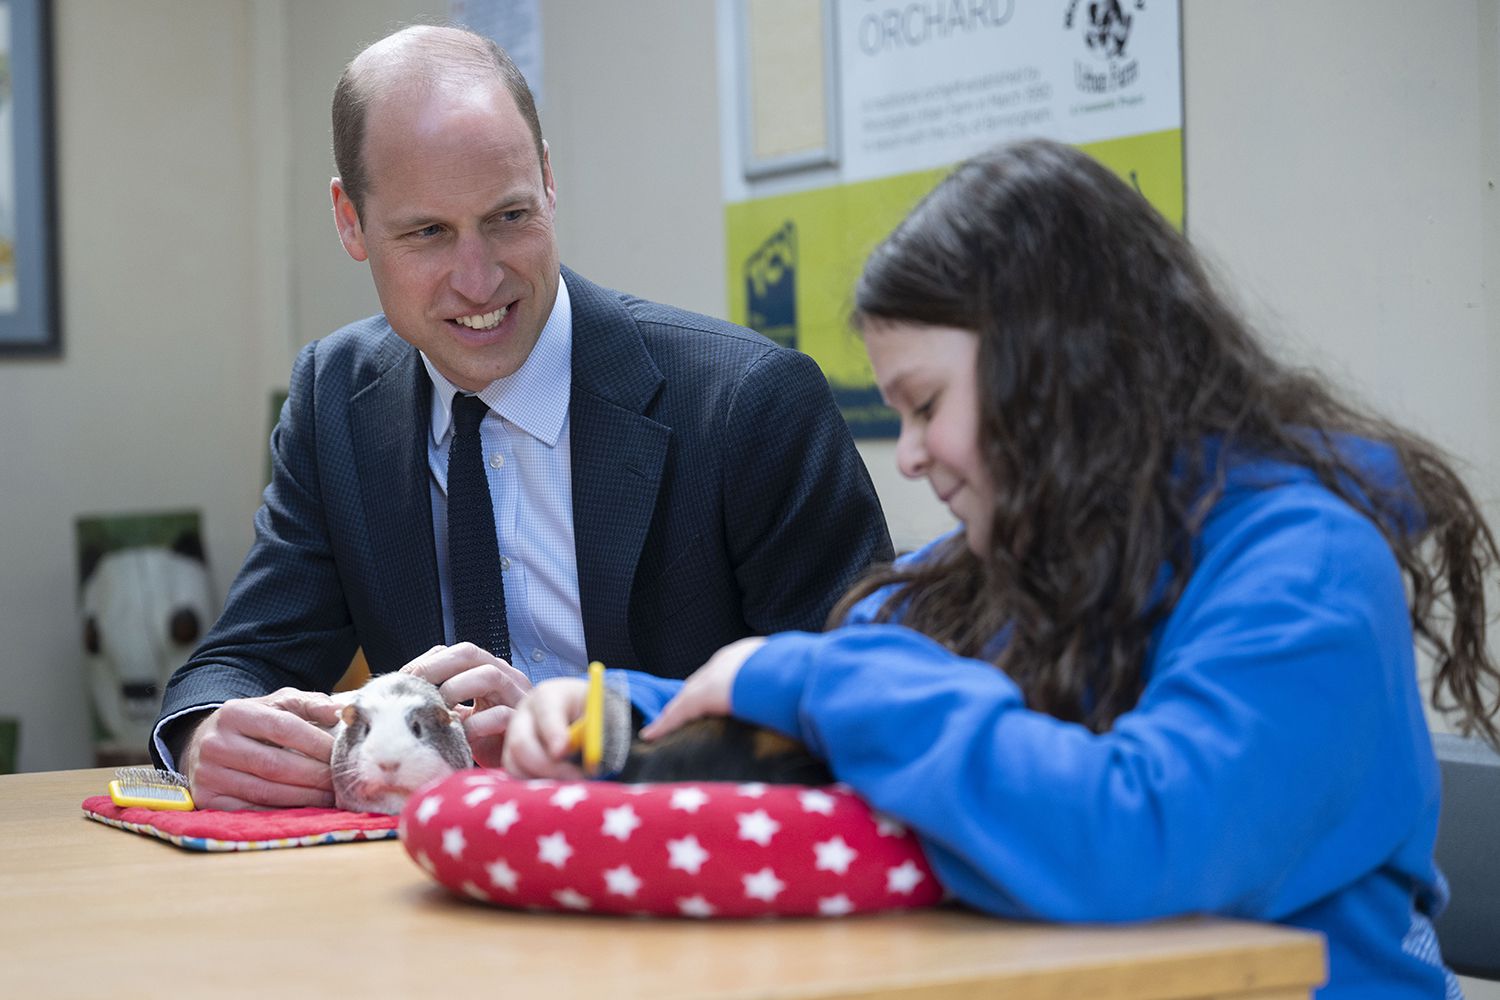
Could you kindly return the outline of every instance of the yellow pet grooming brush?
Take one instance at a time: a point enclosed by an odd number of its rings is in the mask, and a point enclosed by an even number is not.
[[[601,662],[595,661],[589,664],[588,682],[583,715],[569,726],[568,751],[580,753],[582,769],[589,778],[618,773],[629,751],[630,728],[629,713],[630,703],[625,693],[617,691],[606,692],[605,669]]]
[[[110,798],[119,807],[141,807],[154,810],[190,811],[195,808],[185,777],[176,773],[143,766],[117,768],[115,778],[109,782]]]

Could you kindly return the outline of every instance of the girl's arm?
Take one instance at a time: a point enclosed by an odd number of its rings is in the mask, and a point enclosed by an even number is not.
[[[773,637],[742,665],[731,690],[734,714],[797,735],[877,808],[906,821],[921,834],[930,859],[946,886],[972,905],[1003,915],[1072,920],[1136,919],[1199,911],[1272,919],[1292,913],[1380,866],[1411,834],[1436,786],[1415,678],[1404,592],[1392,555],[1372,526],[1343,507],[1269,504],[1209,551],[1159,638],[1152,676],[1138,705],[1103,735],[1026,709],[1019,688],[988,663],[957,657],[924,636],[898,626],[855,626],[820,635],[794,633]]]

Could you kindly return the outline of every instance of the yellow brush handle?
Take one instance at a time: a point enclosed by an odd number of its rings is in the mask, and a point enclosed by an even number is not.
[[[124,782],[117,779],[109,781],[109,790],[112,801],[120,807],[140,807],[153,810],[192,811],[195,807],[188,788],[172,785],[154,785]]]
[[[588,673],[588,684],[583,715],[569,727],[569,749],[581,749],[583,770],[592,777],[598,773],[603,753],[604,685],[604,668],[602,663],[595,661],[590,663]]]

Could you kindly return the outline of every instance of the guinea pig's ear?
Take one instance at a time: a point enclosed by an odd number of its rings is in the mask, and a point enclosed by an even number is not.
[[[339,714],[342,722],[346,725],[350,726],[354,725],[359,716],[358,709],[354,704],[350,703],[343,706]]]

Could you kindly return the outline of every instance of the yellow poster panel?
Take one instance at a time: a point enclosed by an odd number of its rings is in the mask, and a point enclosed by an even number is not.
[[[895,436],[896,417],[880,403],[863,348],[848,326],[854,284],[868,254],[952,168],[944,168],[735,203],[726,206],[729,318],[810,355],[820,364],[856,437]],[[1181,229],[1184,209],[1181,129],[1174,129],[1087,144],[1080,147],[1138,188],[1170,222]]]

